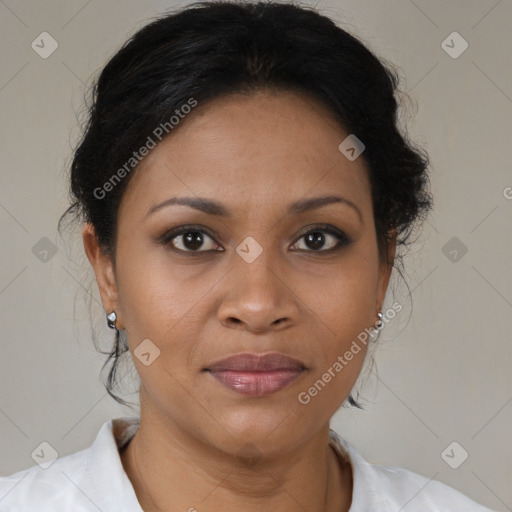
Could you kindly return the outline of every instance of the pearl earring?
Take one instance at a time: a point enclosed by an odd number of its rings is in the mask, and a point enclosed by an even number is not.
[[[117,316],[114,310],[111,313],[107,315],[107,324],[109,328],[118,330],[115,324],[117,319]]]
[[[382,308],[379,308],[379,313],[378,311],[377,315],[379,318],[375,325],[375,328],[380,330],[383,326],[384,325],[382,319],[383,315],[381,311]]]

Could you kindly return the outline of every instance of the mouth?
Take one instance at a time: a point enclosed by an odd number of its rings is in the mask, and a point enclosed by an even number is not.
[[[299,378],[307,369],[302,363],[283,354],[274,352],[265,354],[244,353],[235,355],[219,361],[202,370],[211,375],[217,382],[234,391],[245,395],[256,396],[265,396],[276,392],[284,388]]]

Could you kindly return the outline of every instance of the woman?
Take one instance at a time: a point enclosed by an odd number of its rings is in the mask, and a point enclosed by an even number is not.
[[[208,1],[159,18],[136,33],[105,67],[96,83],[87,131],[75,153],[71,171],[72,213],[84,221],[83,244],[97,281],[108,325],[116,332],[108,390],[112,394],[118,357],[129,350],[140,378],[140,417],[118,418],[105,423],[90,448],[0,479],[1,510],[201,511],[210,510],[341,512],[384,511],[489,511],[450,487],[403,469],[371,465],[329,427],[330,418],[345,401],[357,405],[351,394],[368,352],[384,323],[401,309],[400,304],[383,307],[390,276],[414,226],[428,213],[432,203],[428,188],[428,156],[408,143],[396,127],[396,75],[351,35],[311,9],[271,3],[240,4]]]

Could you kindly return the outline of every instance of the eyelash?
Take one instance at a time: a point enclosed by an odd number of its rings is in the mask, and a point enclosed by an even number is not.
[[[162,245],[167,246],[171,245],[171,250],[182,254],[184,253],[196,255],[206,254],[214,252],[223,252],[216,249],[198,251],[178,249],[172,246],[171,241],[177,237],[191,232],[206,235],[212,239],[216,244],[215,236],[208,231],[201,227],[193,225],[187,225],[167,232],[157,241]],[[349,245],[352,241],[344,232],[332,227],[328,225],[318,225],[306,231],[299,236],[293,244],[294,245],[307,235],[311,233],[321,232],[334,236],[338,241],[334,247],[326,250],[312,250],[298,249],[298,251],[316,254],[329,254]]]

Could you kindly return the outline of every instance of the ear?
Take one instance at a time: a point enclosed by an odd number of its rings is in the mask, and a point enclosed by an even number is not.
[[[94,271],[99,290],[103,307],[107,313],[116,311],[117,317],[116,326],[120,331],[122,328],[122,321],[119,309],[118,296],[118,292],[113,265],[111,258],[102,251],[98,242],[93,225],[86,222],[82,231],[82,235],[85,252],[90,263]]]
[[[397,232],[395,228],[388,233],[388,242],[387,261],[381,261],[379,271],[379,275],[377,287],[377,307],[381,306],[384,301],[389,283],[395,257],[397,240]]]

